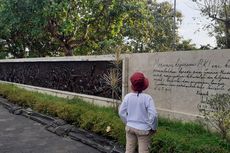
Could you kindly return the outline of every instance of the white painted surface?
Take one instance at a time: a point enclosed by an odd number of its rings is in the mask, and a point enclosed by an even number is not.
[[[194,118],[200,115],[198,108],[199,105],[202,100],[205,101],[209,97],[218,93],[229,93],[230,89],[230,50],[210,50],[208,51],[191,51],[181,52],[183,51],[173,52],[150,53],[142,54],[133,54],[129,56],[129,76],[136,71],[140,71],[144,72],[149,79],[150,85],[146,92],[151,95],[154,99],[157,107],[161,115],[168,116],[183,119],[187,119]],[[129,84],[130,87],[130,81]]]

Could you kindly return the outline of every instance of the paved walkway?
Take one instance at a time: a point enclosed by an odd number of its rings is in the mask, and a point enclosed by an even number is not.
[[[24,117],[11,114],[0,104],[0,153],[101,153],[95,149],[81,143],[73,140],[69,138],[60,137],[52,133],[51,133],[44,129],[44,126],[34,121]]]

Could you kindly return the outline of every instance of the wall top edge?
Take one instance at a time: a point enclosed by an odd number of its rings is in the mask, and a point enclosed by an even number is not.
[[[137,53],[127,54],[123,54],[123,56],[130,56],[135,55],[133,56],[142,55],[152,55],[150,54],[154,55],[154,54],[156,55],[163,54],[161,55],[166,54],[190,54],[205,53],[212,53],[223,52],[221,53],[225,52],[229,52],[230,54],[230,49],[216,49],[214,50],[196,50],[180,51],[169,51],[161,52],[145,53]]]
[[[116,60],[116,58],[114,54],[109,54],[107,55],[99,55],[81,56],[74,56],[56,57],[51,57],[33,58],[29,58],[11,59],[4,59],[0,60],[0,63],[11,62],[52,62],[71,61],[109,61]],[[142,55],[147,54],[145,55],[156,54],[182,54],[180,53],[187,54],[196,53],[201,52],[199,53],[210,52],[210,53],[217,52],[230,52],[230,49],[219,49],[215,50],[201,50],[183,51],[171,51],[163,52],[145,53],[138,53],[122,54],[120,58],[123,60],[124,59],[130,56],[135,56]]]
[[[113,55],[99,55],[97,56],[73,56],[57,57],[50,57],[34,58],[27,58],[11,59],[4,59],[0,60],[0,63],[11,62],[53,62],[70,61],[108,61],[115,60],[115,56]]]

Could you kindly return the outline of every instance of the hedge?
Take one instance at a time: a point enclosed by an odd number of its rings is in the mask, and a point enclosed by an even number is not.
[[[117,114],[117,112],[110,108],[96,106],[83,101],[83,100],[77,98],[70,100],[56,97],[36,92],[29,91],[19,88],[14,85],[4,84],[0,84],[0,96],[1,96],[7,99],[12,103],[17,104],[26,108],[29,107],[35,111],[42,113],[65,120],[69,123],[82,128],[104,136],[117,141],[122,145],[125,145],[125,134],[124,125]],[[151,150],[152,153],[220,153],[226,153],[230,152],[230,146],[229,142],[220,138],[217,134],[209,132],[199,125],[195,123],[183,123],[180,121],[171,120],[163,118],[159,118],[159,123],[158,132],[152,137]],[[109,132],[106,130],[109,125],[111,129]]]

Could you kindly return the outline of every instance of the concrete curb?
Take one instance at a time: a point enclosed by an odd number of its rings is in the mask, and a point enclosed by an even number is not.
[[[103,153],[124,153],[124,148],[123,148],[115,142],[108,139],[99,135],[91,133],[85,130],[76,127],[72,125],[68,124],[63,120],[44,115],[33,111],[33,110],[29,108],[25,109],[17,105],[10,103],[7,99],[0,97],[0,104],[5,108],[11,113],[17,115],[21,115],[25,117],[33,120],[45,126],[45,129],[60,136],[67,136],[76,141],[79,141],[96,149]]]

